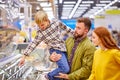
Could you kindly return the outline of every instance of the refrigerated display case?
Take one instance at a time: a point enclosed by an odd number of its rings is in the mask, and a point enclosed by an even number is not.
[[[46,74],[57,67],[57,65],[49,60],[49,55],[50,55],[48,50],[47,47],[43,46],[39,46],[31,53],[29,57],[26,58],[25,63],[23,66],[20,66],[18,65],[21,57],[22,55],[23,54],[18,51],[17,53],[17,50],[21,47],[18,47],[23,45],[24,47],[24,48],[28,46],[24,46],[24,44],[17,44],[12,43],[8,46],[11,46],[11,48],[13,52],[8,53],[10,54],[7,53],[6,55],[6,52],[2,52],[4,53],[4,55],[4,56],[0,58],[0,79],[3,80],[46,80],[44,76],[46,75],[44,74]],[[8,48],[5,49],[9,52],[10,48],[8,51]],[[3,54],[0,54],[1,55],[3,55]]]

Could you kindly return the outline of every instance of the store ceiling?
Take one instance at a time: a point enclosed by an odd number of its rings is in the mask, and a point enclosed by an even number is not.
[[[9,1],[9,5],[14,6],[14,9],[13,7],[9,7],[9,8],[11,11],[11,13],[15,14],[14,10],[18,7],[20,7],[24,5],[24,9],[26,7],[26,3],[32,6],[32,16],[34,16],[34,14],[35,14],[37,10],[44,10],[48,13],[49,17],[53,17],[54,16],[58,18],[59,19],[74,19],[78,17],[95,17],[93,16],[100,14],[101,16],[103,12],[107,9],[115,9],[120,10],[120,0],[0,0],[0,8],[1,6],[1,5],[6,4],[8,8],[8,3]],[[20,13],[22,13],[25,11],[21,9],[20,8]],[[13,4],[13,5],[11,4],[12,2]]]
[[[59,7],[57,7],[58,15],[59,19],[71,19],[71,18],[73,19],[79,17],[84,17],[82,16],[87,17],[94,17],[94,15],[96,15],[100,13],[102,13],[107,9],[119,9],[120,11],[120,0],[58,0],[57,4],[55,4]]]
[[[95,17],[93,16],[100,14],[98,15],[102,15],[105,11],[105,10],[112,9],[116,9],[120,10],[120,0],[27,0],[28,2],[32,4],[33,8],[32,11],[35,12],[35,11],[38,7],[39,5],[40,9],[47,11],[45,12],[48,12],[48,16],[49,14],[50,18],[52,14],[59,19],[74,19],[78,17]],[[45,3],[47,4],[42,4]]]

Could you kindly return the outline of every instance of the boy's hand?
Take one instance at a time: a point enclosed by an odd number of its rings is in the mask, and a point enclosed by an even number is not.
[[[54,62],[58,61],[58,59],[59,61],[62,55],[60,54],[55,53],[57,52],[53,52],[50,56],[50,60]]]
[[[19,63],[19,66],[23,66],[25,62],[25,57],[27,56],[23,55]]]

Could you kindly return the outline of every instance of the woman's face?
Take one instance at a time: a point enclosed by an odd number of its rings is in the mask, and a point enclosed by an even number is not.
[[[92,42],[93,42],[95,46],[99,46],[100,44],[100,40],[98,36],[97,36],[95,32],[92,32]]]

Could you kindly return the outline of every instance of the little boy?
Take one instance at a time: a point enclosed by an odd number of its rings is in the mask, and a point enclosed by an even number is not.
[[[24,52],[24,56],[22,58],[20,62],[21,65],[24,64],[25,59],[25,55],[26,56],[30,55],[28,54],[31,53],[40,42],[44,41],[48,46],[50,54],[52,54],[54,52],[58,53],[56,54],[60,54],[62,55],[60,60],[56,62],[58,66],[58,68],[54,70],[53,71],[48,73],[47,76],[49,80],[59,80],[61,79],[54,77],[57,76],[59,72],[66,73],[70,72],[69,71],[69,66],[66,56],[66,49],[65,45],[64,40],[63,40],[60,38],[61,34],[61,30],[67,31],[65,32],[67,33],[72,32],[72,30],[59,21],[55,19],[50,21],[48,18],[47,14],[43,11],[38,11],[35,15],[35,21],[37,24],[39,28],[37,32],[37,36],[35,38],[32,42],[27,48]]]

